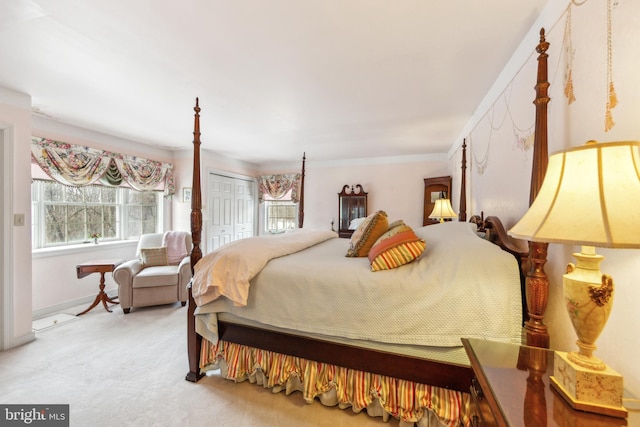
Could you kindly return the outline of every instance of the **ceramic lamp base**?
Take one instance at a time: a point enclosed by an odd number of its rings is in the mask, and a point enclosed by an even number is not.
[[[627,410],[622,406],[623,386],[623,377],[608,366],[605,370],[597,371],[582,367],[572,362],[564,352],[555,352],[554,359],[554,373],[551,379],[551,384],[565,399],[574,409],[621,418],[627,418]]]

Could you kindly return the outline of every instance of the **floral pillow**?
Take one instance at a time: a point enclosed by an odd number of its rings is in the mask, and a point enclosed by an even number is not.
[[[375,242],[368,255],[372,271],[377,271],[393,269],[409,263],[416,259],[422,254],[426,247],[425,241],[419,238],[411,228],[403,223],[400,223],[390,229],[379,238]]]
[[[378,238],[388,230],[388,220],[386,212],[382,211],[377,211],[367,216],[354,232],[352,235],[349,248],[346,255],[348,257],[366,257],[368,254],[370,249]]]

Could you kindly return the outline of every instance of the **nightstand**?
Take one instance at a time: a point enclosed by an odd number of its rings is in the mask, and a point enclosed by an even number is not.
[[[549,377],[553,372],[553,351],[539,348],[474,339],[461,339],[469,358],[475,377],[472,382],[470,416],[473,426],[512,426],[551,427],[555,426],[596,427],[615,427],[640,425],[640,417],[638,412],[630,411],[627,419],[611,417],[573,410],[565,401],[550,385]]]

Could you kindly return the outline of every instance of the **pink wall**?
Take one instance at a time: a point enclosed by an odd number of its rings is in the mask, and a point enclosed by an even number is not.
[[[424,178],[447,175],[447,163],[444,156],[419,156],[389,159],[358,159],[350,161],[330,162],[314,162],[309,154],[306,161],[305,182],[305,228],[330,228],[333,218],[337,229],[338,207],[338,194],[344,185],[361,184],[368,193],[368,207],[370,212],[377,210],[386,210],[391,220],[402,219],[409,224],[415,226],[422,226],[422,214]],[[203,207],[206,203],[206,177],[208,172],[222,172],[251,177],[273,173],[296,173],[301,171],[301,164],[286,165],[273,169],[265,169],[258,171],[253,165],[216,155],[207,150],[202,153],[202,183]],[[183,187],[192,187],[192,161],[191,152],[180,152],[175,159],[177,196],[172,203],[175,228],[190,230],[190,204],[182,202],[181,193]],[[203,236],[205,236],[207,223],[203,222]],[[457,189],[454,193],[454,202],[458,196]],[[206,254],[206,246],[201,247]]]
[[[388,215],[390,220],[403,219],[408,225],[416,227],[422,225],[422,216],[424,178],[447,175],[447,165],[444,158],[406,158],[391,162],[371,159],[355,161],[350,165],[342,164],[314,163],[308,155],[305,182],[305,228],[330,228],[332,219],[336,220],[334,228],[338,228],[338,194],[345,185],[361,184],[368,195],[368,213],[383,209]]]

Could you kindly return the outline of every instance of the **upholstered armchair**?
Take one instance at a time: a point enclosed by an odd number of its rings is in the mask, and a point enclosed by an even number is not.
[[[187,286],[192,277],[190,263],[190,254],[192,247],[191,234],[184,232],[168,232],[142,235],[138,243],[135,259],[126,262],[118,266],[113,273],[113,277],[118,286],[118,293],[120,305],[124,313],[129,313],[131,307],[141,307],[167,304],[179,301],[185,306],[188,297]],[[184,243],[184,252],[182,247]]]

